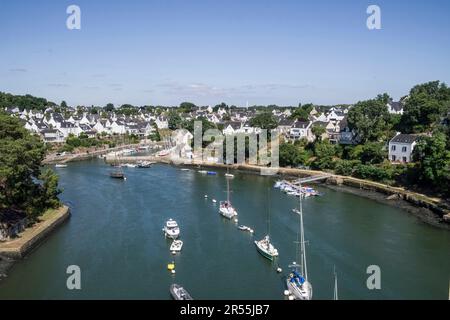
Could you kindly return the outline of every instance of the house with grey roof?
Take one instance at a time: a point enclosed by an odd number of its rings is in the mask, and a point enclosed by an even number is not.
[[[389,160],[392,162],[396,162],[407,163],[412,161],[412,155],[414,148],[417,143],[419,137],[417,135],[397,133],[395,137],[390,140],[389,145]]]
[[[387,103],[388,111],[391,114],[403,114],[403,104],[401,101],[395,102],[391,100]]]

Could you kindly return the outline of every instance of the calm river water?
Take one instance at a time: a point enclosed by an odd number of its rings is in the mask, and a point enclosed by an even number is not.
[[[155,165],[149,169],[126,168],[127,181],[120,181],[109,178],[110,167],[98,160],[70,164],[67,168],[56,169],[60,176],[60,184],[64,191],[60,198],[71,207],[72,217],[37,249],[11,269],[7,278],[0,282],[0,299],[17,298],[45,299],[100,298],[170,299],[168,287],[174,282],[184,285],[195,299],[283,299],[284,277],[288,271],[287,265],[295,258],[295,241],[299,218],[290,210],[299,204],[297,199],[272,188],[275,179],[240,173],[232,180],[232,200],[239,213],[239,223],[255,228],[255,236],[238,230],[235,224],[221,217],[211,199],[225,200],[226,181],[221,171],[218,176],[204,176],[193,170],[187,172],[168,165]],[[337,266],[339,299],[447,299],[450,270],[450,233],[427,225],[399,209],[360,197],[320,187],[324,196],[304,200],[305,237],[308,241],[307,250],[309,279],[314,288],[314,299],[331,299],[333,295],[333,266]],[[262,238],[266,234],[269,203],[271,208],[271,236],[280,253],[277,263],[272,263],[257,253],[253,240]],[[180,254],[173,256],[161,230],[167,218],[175,218],[181,226],[181,237],[185,246]],[[77,264],[81,269],[81,290],[69,291],[66,286],[66,267]],[[381,269],[381,290],[368,290],[366,268],[370,265],[378,265]],[[167,272],[167,264],[173,260],[176,264],[176,276]],[[277,264],[283,268],[283,274],[276,273]]]

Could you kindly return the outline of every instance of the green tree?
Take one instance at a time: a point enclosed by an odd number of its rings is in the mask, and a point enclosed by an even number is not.
[[[404,112],[401,121],[401,127],[403,132],[409,133],[431,131],[436,124],[440,121],[441,117],[446,115],[450,110],[450,88],[447,87],[445,83],[441,83],[438,81],[434,81],[419,85],[418,85],[411,89],[409,97],[405,101]]]
[[[315,137],[317,139],[314,141],[321,141],[322,139],[322,135],[326,132],[326,128],[320,125],[313,125],[311,129],[311,131]]]
[[[193,109],[197,106],[193,103],[189,102],[182,102],[180,105],[180,112],[185,113],[189,113],[193,111]]]
[[[254,127],[258,127],[262,129],[265,129],[270,130],[275,129],[278,125],[278,123],[276,119],[272,114],[271,112],[263,112],[258,114],[250,120],[250,125]]]
[[[280,166],[285,167],[287,166],[296,167],[299,165],[305,165],[309,159],[310,155],[305,149],[296,145],[289,143],[282,143],[279,148],[279,152]]]
[[[327,169],[333,169],[334,165],[335,147],[327,141],[321,141],[323,142],[316,143],[314,146],[314,154],[315,158],[313,162],[312,163],[312,167],[320,170]]]
[[[358,160],[365,164],[375,164],[382,163],[387,157],[387,151],[382,143],[374,142],[369,142],[363,145],[358,145],[353,148],[350,152],[350,158],[353,160]]]
[[[104,111],[109,112],[115,111],[114,110],[114,105],[112,103],[108,103],[104,108]]]
[[[414,161],[418,162],[417,167],[419,175],[419,179],[424,183],[429,183],[433,186],[442,190],[448,194],[450,194],[450,151],[447,146],[446,136],[441,133],[437,133],[430,137],[426,137],[421,139],[414,148],[413,157]]]
[[[389,115],[387,107],[382,98],[381,98],[358,102],[354,107],[349,110],[348,115],[348,125],[351,130],[355,130],[357,139],[362,143],[369,141],[381,141],[387,139],[386,131],[389,129],[388,121]]]
[[[295,109],[290,118],[301,121],[306,121],[309,119],[309,115],[310,113],[314,107],[314,105],[310,103],[302,106],[301,104]]]
[[[168,114],[168,126],[170,130],[174,130],[182,128],[183,121],[179,113],[175,110],[171,110]]]
[[[58,203],[57,197],[58,193],[54,186],[57,185],[57,176],[51,172],[47,172],[41,176],[41,163],[44,157],[45,151],[45,147],[38,137],[30,134],[23,126],[23,123],[17,119],[0,112],[0,208],[14,208],[26,211],[29,216],[33,217],[43,212],[43,210]]]
[[[62,101],[60,106],[62,109],[66,109],[68,107],[66,101]]]

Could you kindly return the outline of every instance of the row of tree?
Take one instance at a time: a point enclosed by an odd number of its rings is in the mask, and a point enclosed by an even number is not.
[[[41,165],[46,149],[44,144],[40,141],[39,137],[32,135],[24,128],[24,124],[19,119],[9,116],[0,110],[0,208],[11,208],[25,211],[31,219],[40,215],[47,209],[59,206],[58,194],[60,193],[58,186],[58,178],[56,174],[49,169],[43,171]]]

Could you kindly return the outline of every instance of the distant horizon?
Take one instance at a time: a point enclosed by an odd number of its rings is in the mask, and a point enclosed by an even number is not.
[[[238,106],[268,105],[289,106],[310,103],[321,105],[351,104],[387,93],[396,101],[407,94],[413,86],[438,79],[450,84],[450,36],[447,32],[450,28],[450,2],[435,0],[429,1],[379,0],[374,3],[364,0],[335,1],[323,0],[303,2],[287,0],[280,3],[273,0],[246,1],[232,0],[224,2],[172,0],[164,1],[86,1],[18,0],[0,4],[0,35],[3,45],[0,54],[0,87],[2,91],[18,95],[28,94],[45,98],[58,104],[65,100],[68,105],[103,106],[110,102],[116,105],[130,104],[138,106],[151,105],[176,106],[185,101],[204,106],[225,103]],[[373,3],[381,8],[381,30],[369,30],[366,25],[367,9]],[[69,30],[66,25],[68,5],[78,5],[81,11],[81,30]]]

